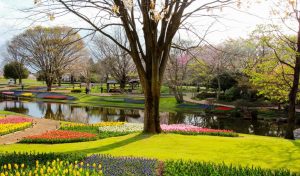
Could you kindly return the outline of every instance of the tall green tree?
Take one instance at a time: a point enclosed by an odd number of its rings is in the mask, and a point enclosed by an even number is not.
[[[19,80],[20,85],[22,83],[22,79],[24,79],[28,78],[29,74],[29,72],[27,68],[22,64],[14,61],[15,62],[11,62],[5,65],[3,70],[4,74],[4,77],[8,79],[9,78],[11,78],[15,80],[15,85],[18,78]]]

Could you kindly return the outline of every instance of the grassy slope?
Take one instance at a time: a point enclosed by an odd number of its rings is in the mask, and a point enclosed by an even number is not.
[[[232,163],[235,165],[251,166],[252,165],[267,168],[285,168],[294,171],[300,172],[300,141],[293,141],[277,138],[248,135],[242,135],[242,137],[235,138],[204,136],[188,136],[172,134],[164,134],[152,136],[146,135],[132,134],[126,136],[109,138],[107,139],[89,142],[66,144],[47,145],[37,144],[17,144],[0,146],[0,152],[25,151],[50,152],[83,152],[87,154],[98,153],[107,153],[119,156],[140,156],[152,158],[157,158],[162,160],[173,159],[188,159],[201,161],[224,162],[228,164]]]

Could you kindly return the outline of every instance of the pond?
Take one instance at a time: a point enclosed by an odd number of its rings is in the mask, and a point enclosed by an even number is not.
[[[75,104],[71,104],[47,102],[40,101],[36,102],[30,101],[19,101],[12,100],[8,101],[0,101],[0,110],[10,111],[28,115],[35,117],[42,118],[65,121],[88,123],[93,123],[105,121],[124,121],[132,123],[143,123],[143,110],[137,109],[107,107],[101,107],[79,106]],[[178,124],[183,123],[196,125],[201,127],[233,130],[240,133],[273,136],[284,136],[284,129],[286,124],[277,122],[270,120],[269,121],[261,120],[253,121],[241,118],[233,118],[223,117],[219,115],[206,114],[205,112],[192,113],[190,112],[160,112],[161,124]]]

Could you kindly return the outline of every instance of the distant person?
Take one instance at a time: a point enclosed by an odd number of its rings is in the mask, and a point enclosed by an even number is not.
[[[21,88],[23,92],[24,89],[24,84],[21,84]]]
[[[101,92],[102,94],[103,92],[103,87],[100,88]]]
[[[86,94],[90,93],[89,92],[89,90],[87,86],[85,89]]]

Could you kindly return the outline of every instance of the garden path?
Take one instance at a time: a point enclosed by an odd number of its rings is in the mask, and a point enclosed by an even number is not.
[[[202,101],[198,100],[195,100],[188,96],[185,96],[183,97],[184,101],[192,103],[201,104],[210,104],[212,103],[206,100],[200,100]],[[218,103],[213,103],[213,105],[219,106],[223,106],[233,108],[235,108],[235,106],[231,105],[220,104]]]
[[[60,123],[61,122],[47,119],[36,118],[32,118],[33,120],[33,126],[24,130],[12,133],[6,135],[0,136],[0,145],[7,144],[11,144],[16,143],[21,139],[27,136],[36,135],[43,133],[50,130],[54,130],[59,128]]]

